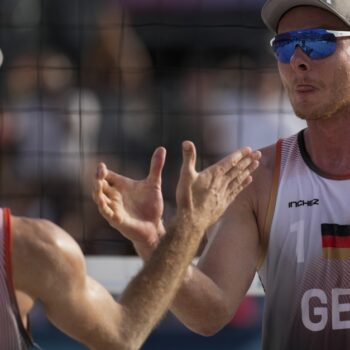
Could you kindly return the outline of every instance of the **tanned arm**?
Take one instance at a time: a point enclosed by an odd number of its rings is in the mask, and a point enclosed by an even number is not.
[[[247,159],[252,151],[248,149],[243,149],[231,155],[216,165],[198,174],[194,168],[196,158],[194,144],[186,142],[183,147],[184,159],[177,191],[177,213],[172,223],[168,228],[168,232],[144,267],[128,286],[117,303],[110,294],[98,283],[86,275],[84,258],[80,249],[70,236],[55,225],[46,221],[17,218],[13,218],[13,229],[14,235],[13,244],[14,278],[16,288],[34,300],[41,300],[51,321],[64,332],[83,343],[92,350],[138,349],[169,306],[177,290],[191,260],[197,249],[205,230],[220,217],[239,192],[251,182],[250,172],[259,165],[255,162],[254,168],[247,166]],[[106,213],[110,212],[110,203],[105,203]]]

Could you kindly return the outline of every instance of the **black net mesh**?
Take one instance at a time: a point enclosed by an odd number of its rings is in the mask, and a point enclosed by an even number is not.
[[[175,190],[181,159],[181,142],[185,139],[194,140],[199,154],[198,168],[206,166],[240,146],[247,145],[259,148],[274,142],[279,137],[293,133],[301,128],[303,124],[295,119],[282,89],[268,45],[269,35],[260,18],[261,0],[180,1],[140,0],[119,1],[45,0],[28,0],[24,1],[2,0],[0,4],[0,45],[5,59],[0,70],[0,206],[11,207],[13,214],[50,219],[66,229],[81,245],[86,254],[134,254],[131,245],[102,220],[90,196],[91,182],[98,161],[105,161],[110,168],[133,178],[140,179],[147,175],[151,153],[157,145],[164,145],[168,151],[163,188],[166,205],[165,218],[169,217],[173,211]]]

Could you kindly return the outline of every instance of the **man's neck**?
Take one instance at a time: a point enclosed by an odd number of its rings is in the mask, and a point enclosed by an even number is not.
[[[350,174],[350,116],[341,116],[343,117],[332,118],[325,120],[308,121],[308,127],[304,134],[306,149],[315,165],[327,174],[338,175]]]

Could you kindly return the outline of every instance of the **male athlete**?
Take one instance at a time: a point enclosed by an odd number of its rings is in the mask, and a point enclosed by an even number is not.
[[[253,185],[243,191],[227,210],[215,235],[209,243],[197,267],[189,267],[185,280],[176,297],[172,310],[182,322],[195,332],[205,335],[212,335],[222,328],[233,316],[258,270],[266,294],[263,327],[263,350],[345,349],[350,347],[350,126],[350,0],[268,0],[263,7],[262,16],[267,25],[276,35],[271,42],[281,79],[288,94],[296,115],[307,121],[307,128],[299,133],[262,150],[261,166],[255,174]],[[102,208],[102,213],[111,225],[124,232],[125,236],[133,240],[141,255],[151,251],[157,238],[153,230],[146,227],[124,226],[104,213]],[[109,187],[109,193],[119,193],[119,187]]]
[[[62,331],[94,350],[131,350],[139,348],[156,323],[168,307],[202,238],[204,230],[217,220],[240,191],[251,182],[251,173],[258,165],[259,153],[244,148],[230,155],[215,165],[199,173],[194,168],[196,159],[194,145],[190,142],[183,142],[183,163],[177,190],[177,211],[174,220],[168,227],[168,233],[140,272],[128,286],[118,302],[100,285],[86,274],[85,262],[81,250],[73,239],[59,227],[45,220],[11,217],[8,209],[0,209],[0,350],[24,350],[32,347],[32,341],[28,333],[27,314],[36,300],[41,301],[50,320]],[[151,193],[156,207],[161,201],[161,174],[165,159],[165,149],[161,147],[154,152],[149,176],[143,181],[135,181],[131,184],[140,196],[144,197]],[[159,219],[153,217],[152,211],[157,209],[152,203],[148,203],[149,214],[144,210],[143,223],[145,227],[151,226]],[[106,169],[101,165],[97,174],[98,179],[103,178],[106,183],[113,184],[114,179],[105,174]],[[136,199],[117,196],[112,198],[116,203],[123,201],[124,205]],[[104,213],[115,207],[106,200],[103,207]],[[130,185],[120,177],[120,185]],[[122,218],[113,218],[123,223]],[[96,188],[96,192],[102,191],[102,188]],[[134,218],[130,217],[130,222],[135,222]]]

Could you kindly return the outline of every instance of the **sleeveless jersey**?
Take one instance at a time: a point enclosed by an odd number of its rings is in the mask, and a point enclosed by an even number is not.
[[[11,255],[11,238],[10,213],[8,209],[0,209],[0,350],[26,350],[31,348],[31,340],[25,329],[21,320],[19,311],[14,291],[12,278]]]
[[[306,150],[303,131],[298,134],[277,143],[274,182],[269,208],[271,219],[267,218],[269,230],[266,255],[259,272],[260,278],[265,290],[265,308],[263,324],[263,350],[337,350],[350,348],[350,175],[334,177],[324,173],[313,163]]]

